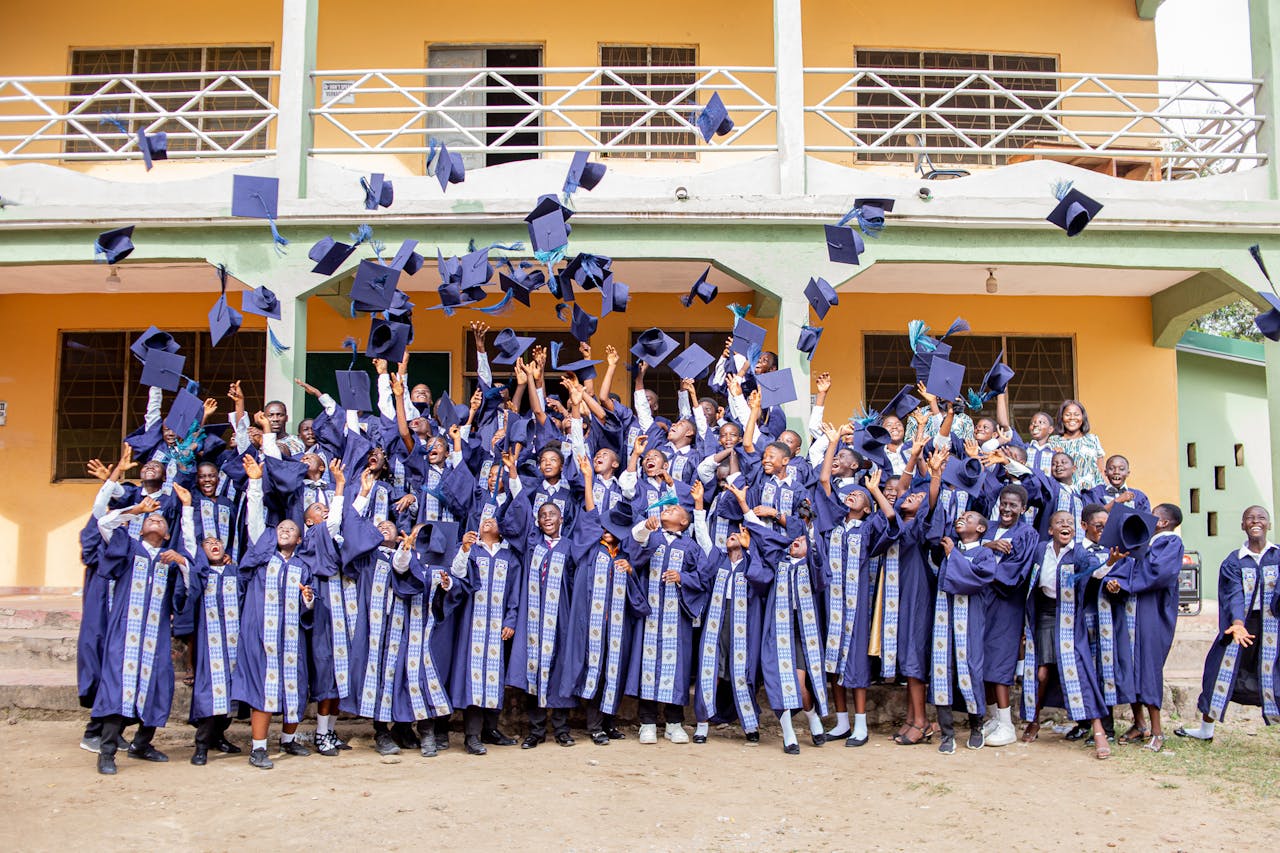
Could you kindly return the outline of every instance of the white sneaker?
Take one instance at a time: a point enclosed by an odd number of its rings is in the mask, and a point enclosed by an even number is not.
[[[1000,747],[1010,745],[1017,741],[1017,733],[1015,727],[1011,724],[1007,724],[997,723],[993,732],[985,737],[985,746],[992,747]]]
[[[982,729],[985,738],[990,738],[994,733],[1000,722],[994,716],[984,721]]]
[[[642,724],[639,728],[639,743],[644,744],[656,744],[657,740],[657,729],[656,724]]]
[[[670,741],[677,744],[685,744],[689,743],[689,737],[682,725],[674,724],[667,724],[665,728],[665,737]]]

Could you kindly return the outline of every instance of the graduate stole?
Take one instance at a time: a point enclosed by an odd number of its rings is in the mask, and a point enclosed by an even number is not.
[[[614,487],[614,481],[605,482],[599,479],[594,479],[592,486],[594,502],[600,514],[606,514],[611,511],[621,498],[620,490]]]
[[[358,580],[345,575],[341,579],[341,585],[342,605],[345,612],[345,627],[348,643],[354,642],[354,638],[360,609],[359,600]]]
[[[347,698],[349,694],[349,649],[350,637],[345,603],[343,599],[343,579],[337,574],[325,580],[329,609],[332,638],[335,684],[340,698]]]
[[[810,686],[821,715],[827,714],[825,683],[823,673],[822,646],[818,631],[816,608],[813,598],[808,564],[792,562],[788,559],[780,563],[775,574],[775,595],[774,614],[775,644],[782,697],[787,709],[801,708],[798,680],[794,668],[792,609],[799,613],[804,657],[810,677]]]
[[[378,674],[383,656],[384,624],[391,608],[390,574],[392,569],[390,561],[379,547],[377,554],[371,587],[367,623],[367,657],[359,713],[361,717],[372,718],[378,697]]]
[[[899,586],[899,546],[896,542],[888,548],[886,553],[883,576],[884,580],[884,589],[882,659],[882,672],[884,680],[892,680],[896,678],[897,630],[900,591]]]
[[[406,672],[409,695],[415,719],[449,716],[453,711],[432,656],[429,644],[435,624],[435,616],[431,609],[430,603],[440,582],[438,573],[432,572],[431,586],[426,593],[411,596],[409,608],[409,646],[407,656]],[[425,700],[422,688],[424,682],[427,689]]]
[[[1076,590],[1073,581],[1074,565],[1059,563],[1058,570],[1057,630],[1058,658],[1058,668],[1062,690],[1067,702],[1069,714],[1074,721],[1081,721],[1086,718],[1076,651],[1075,625],[1077,616]]]
[[[1258,583],[1259,567],[1242,561],[1240,568],[1246,615],[1260,598],[1263,626],[1263,635],[1259,652],[1261,701],[1264,721],[1269,725],[1273,719],[1280,719],[1275,692],[1275,675],[1278,621],[1268,606],[1274,595],[1280,566],[1272,565],[1261,566],[1263,584]],[[1215,680],[1210,705],[1210,715],[1221,721],[1225,718],[1225,710],[1233,689],[1241,646],[1233,641],[1225,649]]]
[[[230,517],[230,506],[215,501],[207,498],[200,498],[200,512],[203,536],[216,536],[221,542],[225,550],[229,539],[230,531],[229,523]]]
[[[423,503],[421,516],[422,520],[431,521],[441,520],[440,484],[444,473],[433,466],[429,466],[422,491],[422,499]]]
[[[560,510],[563,518],[566,512],[568,492],[567,488],[561,485],[554,492],[548,493],[540,490],[534,494],[533,503],[533,508],[536,517],[537,510],[544,504],[549,501],[555,505]]]
[[[691,465],[690,459],[691,453],[687,452],[681,452],[673,447],[670,456],[670,472],[674,480],[685,480],[685,470]]]
[[[238,579],[235,572],[217,571],[211,566],[203,594],[206,642],[211,685],[212,709],[215,715],[229,714],[229,701],[228,682],[236,664],[239,624]]]
[[[470,640],[471,697],[474,703],[491,709],[500,707],[502,690],[501,679],[503,646],[501,632],[504,615],[504,600],[510,561],[504,557],[496,558],[482,552],[474,561],[480,577],[473,598],[473,611]]]
[[[1095,658],[1098,662],[1099,674],[1104,701],[1109,708],[1117,705],[1115,631],[1111,601],[1105,587],[1105,580],[1099,584],[1096,600],[1096,641]],[[1107,558],[1106,550],[1091,544],[1088,550],[1105,562]]]
[[[332,498],[326,488],[308,483],[304,484],[303,499],[303,507],[304,511],[314,504],[319,503],[327,507],[332,503]]]
[[[266,664],[263,711],[278,713],[282,711],[280,697],[282,680],[284,697],[284,721],[291,723],[300,721],[299,658],[299,629],[300,595],[297,591],[301,580],[301,566],[293,561],[286,563],[278,554],[271,557],[266,569],[263,623],[263,646]],[[279,637],[283,634],[283,650]]]
[[[714,516],[712,535],[713,542],[716,547],[722,550],[726,549],[729,532],[729,523],[728,519],[718,515]]]
[[[748,592],[745,573],[722,567],[717,571],[704,628],[701,653],[699,687],[704,708],[710,710],[715,708],[719,636],[727,597],[731,599],[731,634],[730,679],[737,711],[745,733],[758,730],[758,719],[747,679],[747,624]]]
[[[538,544],[535,548],[528,575],[527,594],[526,675],[528,684],[536,695],[540,706],[546,706],[551,663],[555,653],[558,613],[566,556],[562,551],[548,549],[545,544]],[[544,570],[546,574],[545,603],[542,588]]]
[[[662,582],[661,577],[667,570],[682,571],[685,558],[684,549],[665,543],[657,548],[650,562],[648,597],[650,612],[645,619],[643,634],[642,663],[640,698],[684,706],[687,696],[677,694],[675,679],[679,650],[679,594],[674,582]]]
[[[1038,668],[1035,645],[1034,613],[1031,618],[1024,618],[1024,653],[1022,665],[1022,717],[1025,722],[1034,721],[1038,680],[1037,675]],[[1034,591],[1037,587],[1040,570],[1040,564],[1036,562],[1030,574],[1028,589],[1028,595],[1034,595]],[[1052,547],[1051,543],[1045,547]]]
[[[863,522],[858,520],[839,523],[831,532],[829,543],[829,557],[832,579],[828,597],[828,614],[829,618],[825,654],[825,668],[828,673],[842,672],[849,654],[857,611],[861,566],[862,536],[860,530]]]
[[[405,467],[403,462],[399,457],[391,459],[391,469],[393,485],[400,491],[405,491]]]
[[[386,651],[383,657],[383,672],[381,680],[381,695],[377,719],[386,722],[392,720],[393,700],[396,670],[398,666],[400,646],[405,634],[406,606],[403,597],[393,595],[391,602],[391,617],[387,640]]]
[[[146,707],[155,661],[161,612],[168,581],[169,565],[161,562],[156,563],[153,571],[151,559],[141,554],[135,554],[131,571],[122,672],[121,714],[127,718],[134,717],[141,718]]]
[[[1075,522],[1076,538],[1080,539],[1081,525],[1080,519],[1083,507],[1083,499],[1069,487],[1059,485],[1056,511],[1071,513]]]
[[[371,519],[375,525],[387,520],[389,509],[389,490],[384,483],[378,483],[374,489],[373,512]]]
[[[603,662],[605,677],[604,691],[599,699],[602,713],[613,714],[617,707],[627,578],[625,573],[614,568],[614,558],[605,550],[599,549],[594,560],[589,621],[587,666],[580,695],[588,700],[596,694]],[[606,657],[603,650],[606,612],[608,620],[608,652]]]
[[[781,515],[791,516],[796,491],[789,485],[778,481],[773,477],[769,477],[762,489],[762,504],[775,508]]]

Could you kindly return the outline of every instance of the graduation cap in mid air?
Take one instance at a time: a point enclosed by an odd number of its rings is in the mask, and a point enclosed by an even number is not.
[[[1066,181],[1055,185],[1054,194],[1059,202],[1046,218],[1047,220],[1065,231],[1069,238],[1081,233],[1104,206],[1072,186],[1072,182]]]
[[[574,302],[570,327],[571,333],[575,339],[581,342],[587,342],[596,331],[598,324],[598,319],[581,308],[578,304]]]
[[[901,420],[905,420],[922,402],[912,394],[913,386],[906,385],[894,396],[884,410],[885,415],[891,414]]]
[[[624,283],[615,279],[610,272],[606,277],[601,287],[602,299],[601,318],[612,312],[625,312],[629,301],[629,287]]]
[[[546,195],[540,197],[534,209],[524,218],[528,226],[528,233],[534,253],[550,253],[567,246],[571,228],[568,224],[568,219],[574,214],[571,210],[560,203],[554,196]]]
[[[1271,293],[1259,291],[1260,296],[1268,302],[1270,309],[1259,313],[1255,318],[1254,322],[1260,333],[1270,340],[1275,341],[1280,341],[1280,296],[1277,292],[1263,261],[1259,244],[1254,244],[1249,249],[1250,253],[1272,289]]]
[[[392,364],[402,362],[411,336],[411,328],[408,324],[396,322],[374,317],[371,322],[366,349],[366,355],[371,358],[381,358]]]
[[[279,178],[237,174],[233,176],[231,215],[238,217],[267,219],[275,247],[278,253],[290,242],[279,233],[276,223],[278,212]]]
[[[435,174],[443,192],[449,184],[459,184],[465,182],[465,166],[461,155],[449,152],[447,146],[432,138],[430,142],[430,147],[427,164],[428,168],[428,174]]]
[[[161,350],[174,355],[180,350],[180,346],[170,333],[162,330],[153,325],[140,335],[131,345],[130,350],[139,361],[145,362],[150,350]]]
[[[546,284],[545,274],[539,269],[529,269],[509,267],[509,272],[499,271],[499,284],[504,293],[508,293],[516,300],[527,306],[531,305],[530,294],[535,290],[542,287]]]
[[[388,208],[392,205],[394,198],[394,191],[392,182],[386,179],[384,173],[373,173],[368,179],[361,177],[360,182],[365,194],[364,205],[366,210],[373,211],[379,207]]]
[[[640,334],[630,351],[637,359],[642,360],[650,367],[655,367],[661,364],[678,346],[678,342],[659,328],[653,327]]]
[[[763,349],[767,332],[764,328],[747,320],[743,317],[738,317],[733,329],[733,341],[731,347],[732,351],[751,358],[756,357]]]
[[[699,299],[705,304],[709,304],[717,297],[719,287],[707,281],[711,268],[709,265],[693,284],[688,294],[680,297],[680,301],[686,308],[690,306],[695,298]]]
[[[1003,347],[997,358],[982,380],[982,387],[984,391],[996,395],[1004,393],[1015,374],[1012,368],[1004,363],[1004,350]]]
[[[585,151],[579,151],[574,154],[563,187],[563,192],[566,196],[571,195],[580,188],[589,191],[593,190],[602,179],[608,169],[604,164],[588,162],[589,153]]]
[[[885,226],[885,214],[893,211],[895,200],[886,198],[859,198],[854,201],[854,206],[842,220],[840,224],[846,224],[850,220],[856,221],[862,233],[871,237],[877,237]]]
[[[718,92],[711,95],[711,97],[706,106],[697,114],[695,122],[705,142],[710,142],[713,136],[723,136],[732,131],[734,124]]]
[[[186,388],[180,388],[164,421],[164,426],[176,433],[180,439],[187,436],[193,424],[200,420],[203,414],[203,404],[199,397]]]
[[[942,401],[953,401],[960,396],[965,370],[964,365],[953,362],[942,356],[934,355],[931,361],[930,369],[925,389]]]
[[[208,321],[211,338],[211,344],[216,347],[224,338],[238,331],[242,324],[243,318],[240,312],[230,307],[226,299],[227,271],[225,265],[220,264],[217,268],[221,289],[220,295],[208,313]]]
[[[838,305],[838,295],[833,287],[823,277],[810,278],[804,293],[810,305],[820,319],[824,319],[832,306]]]
[[[761,407],[766,410],[772,407],[798,399],[791,368],[777,370],[756,374],[756,379],[761,395]]]
[[[678,355],[671,359],[669,365],[670,369],[683,379],[699,379],[715,361],[714,357],[697,344],[691,344]]]
[[[332,236],[327,236],[316,242],[308,252],[308,258],[316,263],[311,272],[325,275],[332,275],[355,250],[357,246],[337,241]]]
[[[186,357],[160,349],[149,349],[146,354],[139,380],[140,385],[159,387],[169,391],[177,391],[183,376]]]
[[[411,276],[416,274],[425,264],[425,259],[423,255],[415,251],[418,241],[406,238],[388,266]]]
[[[802,326],[798,340],[796,345],[798,350],[808,355],[810,361],[812,359],[823,332],[823,328],[807,325]]]
[[[349,295],[355,311],[375,312],[388,310],[393,302],[400,274],[399,270],[384,265],[375,260],[365,259],[360,262]]]
[[[495,336],[494,343],[496,353],[493,359],[494,364],[504,365],[513,364],[537,340],[531,336],[519,336],[512,328],[505,328]]]
[[[865,251],[865,244],[862,238],[853,227],[846,224],[839,224],[835,225],[827,224],[824,228],[829,260],[833,262],[855,265],[859,265],[858,256]]]
[[[1157,518],[1152,514],[1144,512],[1117,502],[1110,511],[1106,524],[1099,538],[1099,544],[1108,549],[1117,548],[1125,552],[1133,552],[1148,544],[1156,529]]]
[[[579,380],[584,381],[596,375],[593,367],[601,362],[599,360],[581,359],[571,362],[561,362],[560,357],[562,346],[561,342],[552,341],[550,345],[551,365],[554,372],[571,372],[577,374]]]
[[[146,171],[150,171],[153,167],[153,161],[167,160],[167,147],[168,133],[160,132],[153,134],[147,134],[143,128],[139,127],[136,132],[137,147],[142,154]]]
[[[135,226],[131,225],[101,233],[97,238],[94,245],[95,259],[108,264],[114,264],[130,255],[135,249],[131,239]]]
[[[264,286],[260,286],[250,291],[243,293],[241,311],[273,319],[280,319],[281,315],[280,303],[274,292]]]

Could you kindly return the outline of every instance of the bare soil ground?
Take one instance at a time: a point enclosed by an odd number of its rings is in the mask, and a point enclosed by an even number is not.
[[[5,848],[14,850],[119,849],[397,849],[714,850],[973,849],[996,838],[1004,850],[1255,850],[1280,829],[1272,776],[1280,741],[1275,732],[1236,724],[1212,746],[1170,739],[1172,754],[1154,755],[1119,745],[1108,762],[1046,730],[1039,743],[941,756],[934,746],[898,747],[881,730],[860,750],[833,743],[817,750],[803,738],[801,756],[785,756],[775,734],[753,748],[729,731],[713,732],[709,744],[639,746],[632,727],[627,740],[596,748],[584,736],[569,750],[549,742],[532,751],[492,747],[485,758],[464,755],[457,732],[450,750],[431,760],[409,752],[385,760],[372,751],[367,727],[339,725],[357,749],[334,758],[275,756],[276,768],[266,773],[248,766],[245,756],[212,755],[208,767],[190,766],[191,729],[162,729],[155,743],[172,757],[169,764],[148,764],[119,755],[119,776],[97,776],[94,756],[78,748],[80,723],[17,721],[0,727],[0,802],[4,803]],[[247,727],[236,724],[231,739],[247,745]]]

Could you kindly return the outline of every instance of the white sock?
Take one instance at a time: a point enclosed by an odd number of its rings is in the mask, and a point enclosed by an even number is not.
[[[806,710],[805,713],[808,718],[811,734],[816,736],[824,733],[822,722],[820,717],[816,710]]]
[[[698,722],[696,726],[695,735],[696,736],[706,737],[709,730],[709,722]]]
[[[792,725],[791,712],[788,710],[782,712],[779,716],[779,721],[781,726],[785,745],[792,745],[797,743],[796,735]]]
[[[1200,726],[1198,730],[1186,729],[1186,734],[1190,737],[1207,740],[1213,738],[1216,723],[1213,721],[1205,721],[1201,720]]]
[[[261,749],[265,750],[267,747],[267,740],[265,739],[260,740],[256,739],[252,739],[252,749],[256,750]]]
[[[863,739],[867,737],[868,733],[867,727],[866,714],[855,714],[852,736],[859,739]]]
[[[285,744],[293,742],[295,738],[295,734],[291,733],[282,732],[281,737],[281,743]]]
[[[316,734],[321,735],[328,733],[330,724],[328,715],[317,715]]]
[[[849,725],[849,716],[847,712],[837,712],[836,715],[837,720],[836,727],[837,730],[846,730]]]
[[[1003,726],[1012,726],[1011,707],[996,708],[996,718],[999,724]]]

